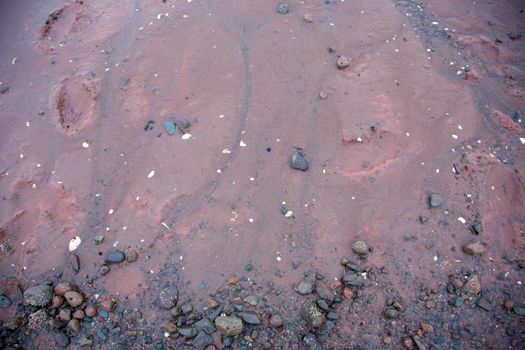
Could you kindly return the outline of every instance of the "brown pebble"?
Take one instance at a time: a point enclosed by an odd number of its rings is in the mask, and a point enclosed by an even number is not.
[[[163,329],[169,333],[173,334],[176,333],[177,333],[177,328],[176,324],[168,320],[167,320],[163,322],[161,326],[161,329]]]
[[[219,305],[219,303],[215,300],[210,298],[207,302],[208,308],[213,309],[217,308]]]
[[[304,14],[303,18],[305,22],[309,23],[313,22],[313,15],[311,14]]]
[[[468,255],[474,256],[476,255],[480,255],[485,252],[486,249],[485,248],[482,244],[478,243],[471,243],[463,246],[463,251]]]
[[[383,343],[388,345],[389,344],[393,343],[392,342],[392,337],[388,336],[384,336],[383,339]]]
[[[86,316],[91,317],[95,317],[97,314],[97,309],[94,305],[90,304],[91,305],[87,305],[84,311]]]
[[[59,314],[58,316],[60,320],[65,321],[67,322],[71,320],[71,309],[66,308],[59,310]]]
[[[452,278],[451,280],[451,284],[457,289],[462,288],[464,284],[463,281],[462,281],[458,278]]]
[[[71,319],[68,324],[69,328],[73,330],[75,332],[79,332],[80,330],[80,321],[77,319]]]
[[[108,298],[108,299],[103,300],[99,305],[100,308],[105,311],[108,312],[112,311],[115,305],[115,300],[113,299]]]
[[[79,319],[80,320],[84,319],[85,315],[85,312],[82,310],[76,310],[73,314],[73,318]]]
[[[349,300],[347,299],[352,299],[354,295],[353,291],[349,288],[344,288],[343,291],[343,298]]]
[[[512,311],[514,304],[513,306],[513,301],[509,299],[508,299],[504,301],[503,306],[505,310],[509,312]]]
[[[407,337],[403,339],[403,344],[404,348],[408,350],[412,350],[414,347],[414,343],[412,339]]]
[[[233,285],[237,284],[239,280],[238,279],[237,277],[231,277],[227,280],[227,284],[229,285]]]
[[[420,328],[423,332],[428,333],[433,333],[433,326],[429,324],[421,322],[420,324]]]
[[[60,307],[63,303],[64,302],[64,298],[61,296],[55,295],[52,300],[52,303],[51,308],[55,309]]]
[[[320,98],[323,100],[324,100],[328,97],[328,93],[326,91],[322,90],[319,94]]]
[[[269,321],[271,326],[275,328],[279,328],[283,326],[284,322],[281,316],[277,314],[275,314],[271,316]]]
[[[337,68],[342,69],[343,69],[349,66],[350,65],[350,61],[349,58],[343,55],[340,55],[337,60]]]
[[[76,290],[76,289],[72,283],[66,282],[61,282],[63,283],[59,283],[54,289],[54,293],[59,296],[64,296],[66,292],[72,291]]]
[[[138,253],[136,250],[129,248],[124,251],[126,259],[127,262],[130,263],[136,262],[138,259]]]
[[[75,307],[79,306],[83,303],[84,299],[84,297],[79,293],[75,291],[69,291],[64,294],[66,300],[71,307]]]
[[[435,302],[432,300],[429,300],[425,301],[425,307],[429,309],[431,309],[435,307]]]

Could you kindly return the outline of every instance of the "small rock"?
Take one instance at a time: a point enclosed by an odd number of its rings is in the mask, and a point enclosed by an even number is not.
[[[431,194],[428,199],[430,207],[433,208],[441,206],[443,203],[444,202],[442,197],[436,194]]]
[[[513,306],[512,311],[516,314],[521,316],[525,316],[525,307],[521,306]]]
[[[468,255],[474,256],[479,255],[485,252],[486,249],[485,248],[482,244],[478,243],[469,243],[471,244],[464,245],[462,249],[463,249],[464,253],[465,253]]]
[[[484,310],[489,312],[492,311],[492,306],[490,302],[484,297],[481,298],[480,297],[476,304],[478,307]]]
[[[241,333],[243,329],[243,323],[241,319],[237,317],[233,316],[220,316],[215,319],[215,325],[218,331],[222,334],[226,336],[235,336]]]
[[[290,167],[297,170],[306,171],[308,168],[308,164],[304,156],[301,151],[297,150],[296,149],[292,155],[290,163]]]
[[[428,221],[428,217],[424,216],[419,216],[418,219],[419,223],[423,224],[427,222]]]
[[[250,295],[245,298],[244,297],[244,302],[252,306],[257,306],[259,302],[259,298],[257,296],[253,295]]]
[[[65,309],[61,309],[58,316],[60,320],[65,321],[67,322],[71,320],[71,309],[67,308],[63,308]]]
[[[197,334],[197,330],[191,327],[187,327],[183,328],[178,328],[177,332],[181,335],[188,339],[190,339],[196,336]]]
[[[464,286],[464,290],[472,295],[478,295],[481,291],[481,284],[478,277],[475,275],[471,275],[468,279]]]
[[[107,312],[111,312],[114,308],[116,304],[115,300],[111,298],[107,298],[103,300],[102,301],[99,305],[100,309],[101,309]]]
[[[78,255],[74,254],[71,254],[68,259],[70,265],[75,273],[77,273],[80,269],[80,261]]]
[[[4,86],[0,88],[0,94],[4,94],[8,92],[10,88],[9,86]]]
[[[304,281],[301,281],[297,287],[297,292],[302,295],[306,295],[312,293],[313,288],[312,284]]]
[[[352,250],[355,254],[362,255],[367,255],[369,252],[369,248],[366,242],[364,241],[355,241],[352,246]]]
[[[111,264],[114,264],[123,262],[125,259],[125,255],[123,252],[119,251],[114,251],[116,252],[109,253],[106,257],[106,261]]]
[[[420,324],[420,328],[423,332],[428,333],[433,333],[433,326],[429,324],[421,322]]]
[[[192,312],[193,310],[193,306],[191,304],[187,303],[181,306],[181,310],[182,314],[188,314]]]
[[[285,3],[280,3],[277,7],[277,12],[280,14],[287,14],[289,11],[289,5]]]
[[[317,299],[316,302],[317,306],[323,310],[326,311],[328,311],[330,308],[327,302],[323,299]]]
[[[194,326],[198,331],[203,331],[208,334],[213,334],[216,330],[215,326],[208,320],[208,319],[204,318],[195,323]]]
[[[126,260],[128,263],[132,263],[137,261],[138,259],[138,253],[136,250],[129,248],[127,249],[126,249],[124,253],[125,253]]]
[[[461,279],[457,278],[452,278],[451,280],[451,284],[457,289],[459,289],[463,287],[464,285],[463,281]]]
[[[422,340],[419,336],[415,335],[412,338],[418,350],[426,350],[426,346],[423,344]]]
[[[503,308],[507,311],[509,312],[512,311],[513,307],[513,301],[509,299],[506,299],[503,304]]]
[[[104,242],[105,236],[101,234],[97,234],[96,236],[95,234],[94,240],[96,245],[100,245],[101,244]]]
[[[64,302],[64,298],[61,296],[55,295],[52,300],[52,304],[51,307],[52,309],[56,309],[60,307],[63,303]]]
[[[10,307],[12,303],[9,297],[8,297],[4,295],[0,295],[0,308],[8,308]]]
[[[210,298],[209,300],[208,298],[207,305],[209,309],[214,309],[218,307],[219,305],[219,303],[215,300]]]
[[[473,225],[472,225],[471,229],[474,234],[479,235],[482,231],[482,225],[481,223],[477,223]]]
[[[177,326],[174,322],[167,320],[161,324],[161,328],[171,334],[173,334],[177,333]]]
[[[193,339],[192,343],[193,347],[198,350],[202,350],[206,349],[207,346],[213,344],[213,338],[208,334],[202,331],[197,334],[197,336]]]
[[[313,22],[313,15],[311,14],[304,14],[303,18],[305,22],[309,23]]]
[[[164,126],[168,135],[172,135],[175,134],[176,130],[176,126],[174,122],[171,120],[167,120],[164,122]]]
[[[515,31],[507,33],[507,36],[512,40],[516,40],[520,39],[522,35],[521,33],[517,31]]]
[[[354,295],[353,291],[349,288],[344,288],[343,291],[343,298],[347,300],[352,299]]]
[[[24,293],[24,299],[25,303],[34,306],[40,306],[40,307],[48,305],[51,301],[53,296],[53,288],[48,285],[38,285],[33,287],[28,288]]]
[[[70,338],[65,334],[61,332],[58,332],[54,334],[53,337],[56,343],[59,347],[66,348],[70,343]]]
[[[350,65],[350,61],[349,58],[343,55],[340,55],[337,60],[337,68],[342,69],[343,69],[349,66]]]
[[[361,274],[357,273],[358,274],[345,274],[343,277],[343,281],[347,287],[358,287],[363,285],[365,281],[364,282],[364,278]]]
[[[239,315],[243,321],[249,324],[256,325],[260,324],[260,320],[258,316],[255,313],[251,312],[241,312]]]
[[[189,128],[190,126],[190,122],[186,119],[183,118],[175,120],[175,122],[176,126],[183,131]]]
[[[158,300],[159,304],[160,307],[166,309],[170,309],[174,306],[175,306],[178,300],[178,289],[175,287],[170,287],[162,290],[159,294]]]
[[[85,312],[82,310],[77,310],[73,313],[72,317],[81,320],[85,318]]]
[[[391,319],[395,319],[399,316],[399,312],[395,309],[393,308],[390,308],[386,309],[384,314],[386,318]]]
[[[319,94],[320,98],[323,100],[324,100],[328,97],[328,93],[326,91],[322,90]]]
[[[71,307],[76,307],[81,305],[84,301],[84,297],[79,293],[75,291],[68,291],[70,292],[66,292],[64,296],[66,300]]]
[[[77,339],[77,344],[81,347],[91,346],[93,343],[92,339],[87,336],[82,336]]]
[[[109,273],[110,269],[110,267],[108,265],[104,264],[102,265],[101,265],[99,269],[99,273],[103,276]]]
[[[86,306],[86,309],[85,307],[84,311],[86,315],[86,316],[91,317],[95,317],[97,314],[97,308],[93,305],[89,304],[91,305]]]
[[[69,328],[73,330],[75,332],[79,332],[80,330],[80,321],[77,319],[71,319],[68,324]]]
[[[309,327],[313,328],[317,328],[321,327],[324,323],[325,319],[322,312],[319,308],[316,303],[311,300],[305,300],[301,307],[301,313],[303,317],[306,321]]]
[[[279,328],[283,326],[284,323],[282,317],[278,314],[273,314],[270,318],[269,322],[271,326],[275,328]]]
[[[54,293],[59,296],[64,296],[66,292],[70,291],[74,291],[76,289],[72,283],[66,282],[61,282],[63,283],[59,283],[54,289]]]

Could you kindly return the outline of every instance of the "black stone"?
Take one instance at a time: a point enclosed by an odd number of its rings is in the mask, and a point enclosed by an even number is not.
[[[293,154],[292,155],[290,162],[290,167],[297,170],[306,171],[308,168],[308,164],[303,154],[299,150],[295,150]]]

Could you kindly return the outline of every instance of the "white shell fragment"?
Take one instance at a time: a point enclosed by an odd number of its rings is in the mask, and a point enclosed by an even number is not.
[[[239,144],[241,148],[242,147],[246,147],[247,145],[242,139]]]
[[[188,133],[184,133],[186,134],[182,135],[182,139],[184,140],[188,140],[188,139],[192,138],[192,135]]]
[[[148,178],[152,178],[155,174],[155,171],[153,170],[151,170],[149,174],[147,176]]]
[[[294,213],[290,210],[288,210],[285,214],[284,216],[287,218],[290,218],[293,214]]]
[[[82,145],[83,148],[87,149],[89,147],[89,143],[85,142],[83,142]]]
[[[462,217],[458,217],[458,221],[459,221],[463,224],[467,223],[466,222],[466,220]]]
[[[82,241],[80,237],[76,236],[69,242],[69,252],[73,252],[78,248]]]

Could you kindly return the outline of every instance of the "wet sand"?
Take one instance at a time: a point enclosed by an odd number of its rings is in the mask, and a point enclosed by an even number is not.
[[[262,322],[251,342],[239,335],[232,348],[272,346],[276,348],[403,348],[406,338],[416,337],[428,348],[524,348],[524,317],[501,307],[505,299],[523,307],[525,207],[524,57],[525,7],[521,1],[291,1],[286,15],[276,12],[277,3],[265,1],[119,1],[52,1],[3,1],[0,5],[0,113],[1,123],[0,193],[1,293],[9,297],[13,305],[0,309],[0,319],[6,324],[16,317],[26,318],[37,309],[24,305],[23,290],[46,281],[71,281],[95,304],[98,295],[116,299],[121,312],[111,316],[129,332],[112,333],[107,342],[95,337],[86,321],[79,335],[67,330],[72,339],[92,335],[96,346],[110,349],[126,340],[137,348],[176,348],[192,341],[176,335],[167,337],[159,325],[172,316],[157,306],[158,291],[168,285],[179,287],[179,305],[189,301],[197,311],[205,309],[209,297],[230,299],[231,308],[249,293],[265,298],[264,307],[255,308]],[[339,315],[329,336],[317,336],[314,347],[303,339],[311,332],[298,311],[305,298],[294,290],[301,280],[315,281],[317,272],[338,291],[345,257],[366,267],[366,284],[334,309]],[[20,334],[32,334],[23,348],[55,348],[48,326],[36,331],[25,325],[3,340],[6,347]],[[451,275],[466,279],[474,274],[481,280],[481,291],[455,305],[459,292],[447,290]],[[137,262],[110,265],[109,274],[100,274],[107,253],[129,249],[139,252]],[[290,158],[295,148],[301,148],[310,167],[304,172],[290,168]],[[391,297],[403,304],[395,321],[385,318],[385,300]],[[185,118],[191,126],[168,136],[163,122]],[[275,330],[268,324],[269,308],[283,314],[285,328]],[[144,323],[125,328],[126,311],[140,310]],[[461,247],[479,241],[487,250],[479,256],[468,256]],[[239,295],[226,293],[228,278],[239,277],[243,290]],[[360,239],[373,250],[360,259],[350,248]],[[154,342],[128,336],[131,328],[143,330]],[[428,195],[439,194],[445,203],[430,209]],[[350,58],[349,66],[341,70],[335,66],[340,54]],[[70,240],[77,236],[83,241],[73,254],[68,251]],[[433,325],[433,332],[417,333],[421,322]],[[77,255],[81,266],[76,272],[70,263]],[[213,334],[216,347],[222,348],[219,333]],[[104,243],[96,244],[95,235],[104,235]],[[478,305],[481,300],[491,305],[488,311]],[[483,231],[474,235],[473,225],[481,225]]]

